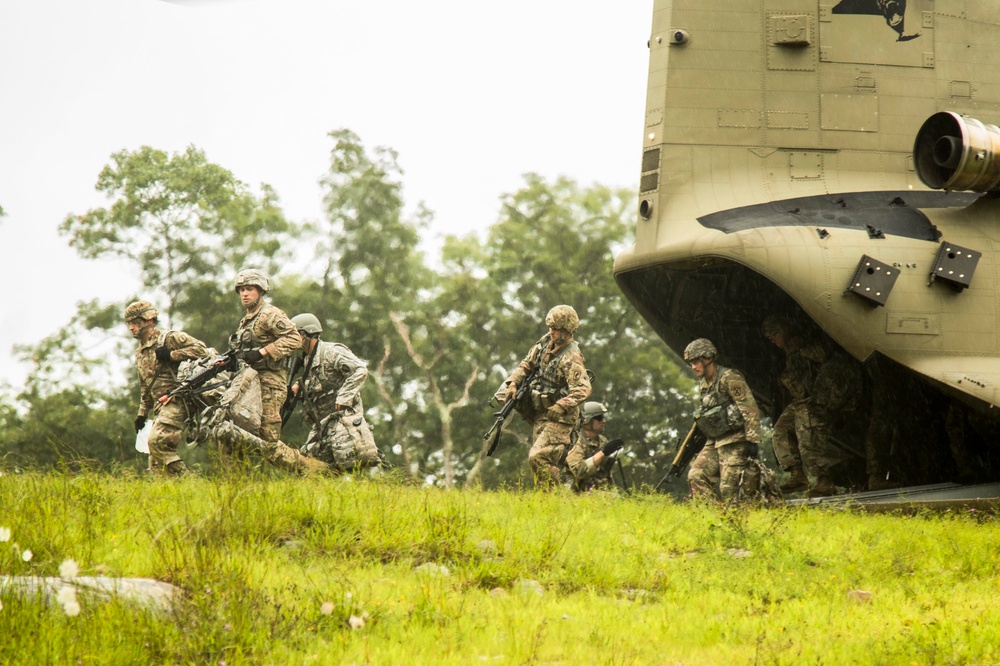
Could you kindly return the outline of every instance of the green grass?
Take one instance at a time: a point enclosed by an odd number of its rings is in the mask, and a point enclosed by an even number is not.
[[[149,577],[169,582],[184,590],[184,599],[171,614],[156,614],[125,602],[99,603],[81,594],[82,613],[75,617],[6,592],[0,599],[0,663],[107,664],[247,664],[1000,664],[1000,604],[996,600],[1000,570],[998,517],[976,512],[907,516],[810,509],[724,509],[708,504],[673,504],[667,497],[454,491],[415,488],[390,480],[294,479],[255,474],[171,481],[89,474],[29,474],[0,476],[0,527],[10,528],[10,542],[0,544],[0,574],[55,576],[65,558],[75,559],[82,575]],[[871,591],[870,601],[853,600],[854,590]]]

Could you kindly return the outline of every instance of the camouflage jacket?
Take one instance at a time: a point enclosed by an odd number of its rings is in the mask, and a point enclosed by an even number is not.
[[[140,387],[140,405],[138,414],[144,416],[152,413],[158,399],[178,386],[177,371],[180,361],[201,358],[208,355],[207,347],[203,342],[181,331],[163,331],[153,328],[147,341],[141,344],[135,353],[135,361],[138,372]],[[163,363],[156,359],[155,350],[161,343],[171,350],[171,362]]]
[[[363,406],[360,391],[368,376],[368,370],[365,362],[357,358],[347,346],[337,343],[319,341],[311,359],[306,360],[307,371],[300,383],[300,388],[305,414],[310,423],[317,424],[324,418],[336,410],[337,405],[347,406],[355,413],[363,413]]]
[[[520,385],[526,375],[536,367],[540,369],[540,374],[551,374],[556,382],[565,387],[566,394],[554,403],[563,409],[563,415],[557,420],[561,423],[574,424],[579,420],[579,407],[591,394],[591,385],[584,363],[584,358],[578,347],[565,353],[560,353],[573,342],[572,338],[563,341],[557,345],[550,341],[546,344],[547,336],[534,346],[506,381]],[[545,373],[551,363],[557,363],[554,373]]]
[[[271,304],[264,304],[253,313],[248,312],[241,320],[237,330],[230,339],[230,345],[241,353],[257,348],[267,352],[266,357],[253,366],[261,375],[261,381],[278,380],[284,384],[287,376],[287,368],[281,361],[301,347],[301,339],[294,325],[282,310]]]
[[[736,370],[717,366],[713,381],[709,382],[703,377],[700,382],[701,402],[703,410],[732,401],[742,418],[742,424],[730,432],[708,441],[706,446],[721,446],[743,441],[747,441],[759,445],[761,441],[761,430],[759,408],[742,374]]]
[[[814,342],[807,342],[793,337],[785,345],[786,363],[785,368],[780,377],[781,383],[789,392],[793,400],[802,400],[812,396],[816,379],[820,368],[828,360],[828,352],[821,344]]]
[[[576,442],[567,455],[566,462],[575,480],[574,486],[576,490],[581,491],[610,487],[612,485],[611,474],[614,463],[614,457],[605,457],[600,464],[594,464],[592,458],[609,440],[603,435],[598,435],[597,440],[591,440],[582,431]]]

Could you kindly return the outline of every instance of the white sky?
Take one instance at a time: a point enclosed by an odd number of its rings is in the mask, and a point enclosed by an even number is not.
[[[8,215],[0,220],[0,278],[4,291],[0,317],[0,381],[17,390],[27,370],[11,358],[13,344],[32,344],[66,324],[78,301],[122,299],[138,292],[139,280],[127,264],[81,260],[56,230],[67,215],[110,203],[93,189],[97,176],[113,152],[147,145],[174,153],[192,144],[256,189],[263,181],[275,187],[290,220],[312,220],[321,217],[320,178],[327,169],[331,130],[347,127],[369,148],[384,145],[398,151],[408,206],[423,201],[436,215],[434,236],[484,228],[496,220],[499,195],[519,188],[522,174],[533,170],[550,179],[564,174],[581,182],[631,187],[638,184],[652,0],[507,0],[497,3],[454,0],[177,0],[0,0],[0,204]]]

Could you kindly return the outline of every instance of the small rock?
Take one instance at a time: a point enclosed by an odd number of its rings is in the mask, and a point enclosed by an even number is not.
[[[497,554],[498,550],[497,544],[491,540],[485,539],[480,541],[477,545],[478,550],[485,555],[490,555],[492,556]]]
[[[36,598],[40,597],[47,603],[58,602],[60,593],[64,595],[69,593],[63,588],[73,588],[86,600],[107,601],[114,597],[128,599],[152,610],[165,612],[171,610],[175,601],[181,598],[181,590],[171,584],[151,579],[137,578],[116,578],[100,576],[94,577],[78,577],[68,580],[58,577],[0,576],[0,592]]]
[[[416,572],[425,573],[432,576],[439,575],[445,577],[450,576],[450,570],[445,566],[430,562],[428,562],[416,568]]]
[[[516,583],[518,590],[523,593],[533,593],[540,597],[544,595],[544,589],[539,582],[531,579],[519,579]]]

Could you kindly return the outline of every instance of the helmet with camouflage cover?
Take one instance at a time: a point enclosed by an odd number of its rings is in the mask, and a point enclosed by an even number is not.
[[[238,291],[239,287],[244,286],[257,286],[265,295],[269,290],[269,281],[267,275],[262,271],[258,269],[245,269],[237,273],[234,282],[234,290]]]
[[[702,358],[714,359],[717,355],[717,351],[715,346],[711,341],[706,338],[699,338],[688,344],[684,351],[683,356],[684,361],[689,363]]]
[[[602,403],[595,401],[588,401],[583,406],[581,413],[582,422],[585,426],[596,418],[605,416],[608,411],[607,407]]]
[[[546,325],[550,328],[558,330],[563,330],[572,335],[578,329],[580,321],[577,313],[574,308],[568,305],[557,305],[550,310],[547,314],[545,320]]]
[[[310,313],[301,313],[290,320],[299,332],[303,332],[307,335],[317,335],[322,333],[322,325],[316,316]]]
[[[132,303],[127,306],[124,311],[124,319],[126,323],[130,322],[137,319],[148,320],[156,319],[158,316],[158,310],[149,302],[144,300],[140,300]]]

